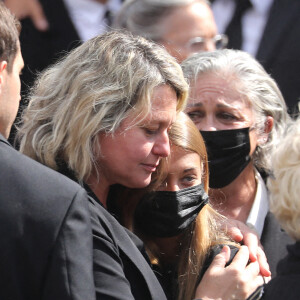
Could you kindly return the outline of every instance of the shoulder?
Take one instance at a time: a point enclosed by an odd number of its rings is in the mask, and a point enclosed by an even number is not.
[[[43,217],[51,223],[57,222],[58,219],[63,219],[72,204],[83,208],[87,206],[87,197],[85,191],[76,183],[66,177],[51,169],[46,167],[13,149],[6,141],[1,138],[0,141],[0,195],[2,206],[2,211],[6,210],[16,214],[22,211],[31,211],[30,217],[38,219]]]

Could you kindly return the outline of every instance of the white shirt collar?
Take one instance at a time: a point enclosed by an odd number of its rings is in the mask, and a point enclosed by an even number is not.
[[[257,11],[262,14],[266,14],[267,15],[270,8],[273,2],[273,0],[250,0],[250,1]]]
[[[85,41],[93,37],[106,31],[107,29],[107,24],[105,20],[104,21],[104,16],[108,8],[112,13],[116,13],[119,9],[121,5],[121,0],[110,0],[105,4],[92,0],[64,0],[65,5],[68,11],[70,17],[78,33],[81,40]]]
[[[250,213],[246,222],[247,225],[250,225],[250,227],[254,227],[258,233],[259,237],[261,237],[264,225],[265,218],[269,210],[269,202],[268,198],[269,198],[267,189],[265,184],[261,176],[257,170],[255,170],[255,177],[257,184],[257,189],[255,197]]]

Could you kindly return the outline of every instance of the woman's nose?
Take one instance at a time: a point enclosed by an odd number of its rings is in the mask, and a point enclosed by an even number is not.
[[[153,146],[153,154],[154,154],[161,157],[165,157],[169,156],[170,152],[170,148],[169,137],[167,131],[165,131],[158,137]]]

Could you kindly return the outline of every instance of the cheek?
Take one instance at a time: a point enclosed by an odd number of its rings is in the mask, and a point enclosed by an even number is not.
[[[250,139],[250,155],[252,155],[253,154],[255,150],[258,145],[258,138],[256,134],[257,133],[251,132],[250,133],[249,137]]]

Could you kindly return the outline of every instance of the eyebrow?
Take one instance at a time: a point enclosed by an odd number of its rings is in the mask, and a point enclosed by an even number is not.
[[[221,104],[217,104],[217,106],[216,104],[217,108],[224,108],[231,109],[237,111],[239,110],[231,105]],[[201,107],[205,106],[202,104],[204,103],[199,102],[192,104],[191,104],[186,107],[188,108]]]
[[[187,173],[191,171],[193,171],[197,169],[197,167],[193,167],[191,168],[186,169],[182,172]]]

